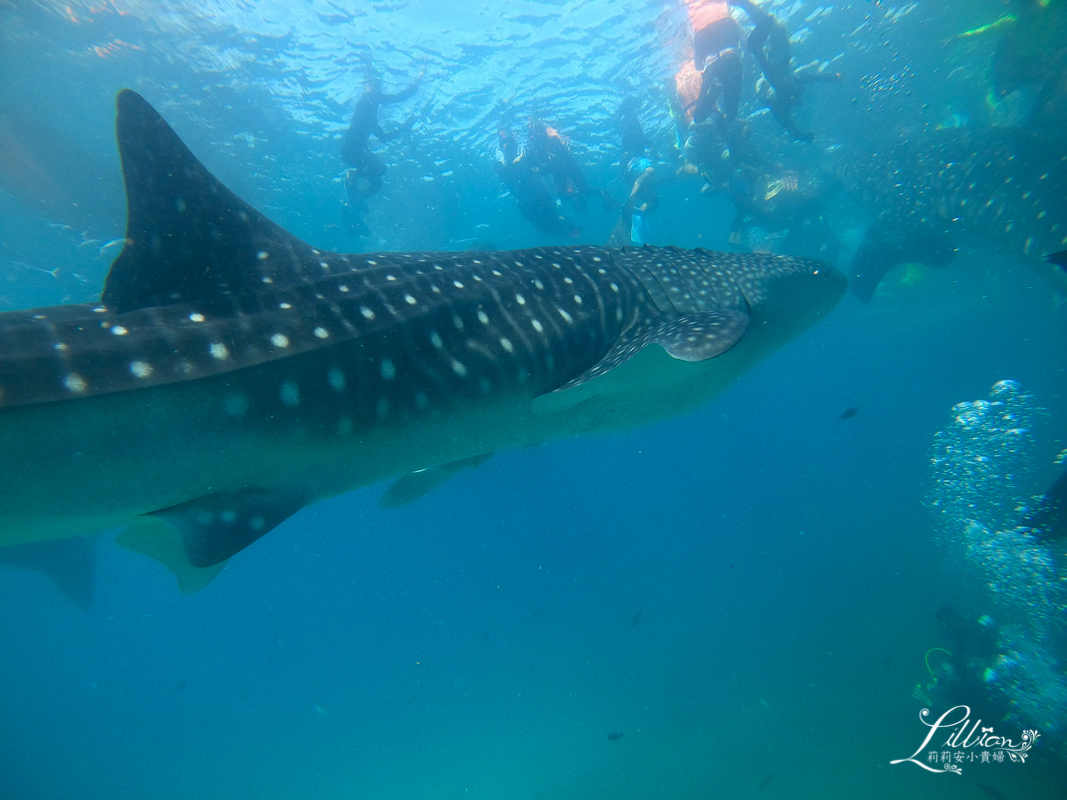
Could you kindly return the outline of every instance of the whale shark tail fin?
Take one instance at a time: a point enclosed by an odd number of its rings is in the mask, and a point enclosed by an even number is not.
[[[849,287],[864,302],[871,300],[882,280],[889,271],[902,263],[919,263],[933,267],[947,266],[955,256],[956,248],[945,221],[938,217],[925,215],[916,210],[899,211],[894,210],[882,213],[868,229],[855,255],[849,277]]]

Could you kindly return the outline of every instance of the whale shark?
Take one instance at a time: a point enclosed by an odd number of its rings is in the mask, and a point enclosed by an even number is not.
[[[799,258],[664,248],[546,247],[500,252],[336,253],[318,249],[285,231],[231,192],[208,171],[147,101],[129,89],[117,97],[116,131],[127,195],[127,234],[97,302],[4,312],[0,323],[0,548],[119,530],[116,542],[166,564],[186,592],[201,589],[236,554],[312,502],[388,479],[399,479],[383,506],[415,499],[461,468],[476,466],[495,450],[637,426],[692,410],[725,390],[746,371],[830,312],[845,290],[845,276],[824,263]]]
[[[960,127],[931,130],[894,139],[883,147],[845,150],[838,169],[848,192],[877,214],[857,250],[849,274],[850,287],[862,300],[870,300],[884,276],[898,264],[915,262],[939,268],[951,262],[961,242],[975,241],[1020,254],[1034,261],[1067,247],[1067,153],[1062,138],[1023,128],[1003,127],[981,128]]]

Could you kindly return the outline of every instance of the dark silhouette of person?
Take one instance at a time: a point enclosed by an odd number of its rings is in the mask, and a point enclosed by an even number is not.
[[[651,143],[640,122],[638,101],[633,96],[628,96],[621,103],[615,118],[620,136],[621,153],[620,160],[620,165],[624,173],[632,159],[644,155],[651,147]]]
[[[783,128],[796,139],[811,142],[814,134],[799,129],[792,117],[794,106],[800,102],[804,84],[811,82],[840,82],[841,76],[837,73],[819,71],[815,63],[795,70],[792,65],[789,33],[777,18],[749,0],[734,0],[734,4],[744,9],[754,26],[748,37],[747,46],[760,67],[764,78],[757,83],[757,94]]]
[[[585,196],[592,194],[600,196],[606,211],[611,207],[610,197],[605,193],[590,186],[577,160],[571,152],[568,144],[556,129],[535,119],[531,119],[528,130],[526,150],[522,157],[534,169],[550,178],[560,199],[569,199],[579,211],[585,211]]]
[[[370,148],[369,138],[372,133],[382,143],[411,128],[415,121],[413,116],[392,132],[385,133],[378,123],[378,111],[381,106],[399,103],[413,96],[417,90],[423,73],[419,74],[412,83],[400,92],[389,94],[383,92],[381,78],[373,67],[367,65],[365,72],[364,92],[356,104],[350,125],[341,144],[341,157],[351,168],[346,174],[346,186],[350,199],[354,193],[365,197],[378,192],[382,185],[382,178],[388,169],[382,161]]]
[[[693,61],[695,69],[701,72],[702,77],[699,95],[692,105],[692,121],[701,123],[717,111],[728,120],[736,118],[739,106],[743,74],[740,47],[742,30],[730,12],[729,5],[725,0],[687,0],[687,9],[694,34],[693,46],[694,50]]]
[[[580,230],[574,222],[560,213],[556,201],[547,188],[545,176],[535,168],[526,153],[519,153],[518,144],[512,131],[506,129],[499,132],[499,155],[495,166],[497,173],[517,202],[522,215],[540,231],[548,235],[574,239],[580,235]]]

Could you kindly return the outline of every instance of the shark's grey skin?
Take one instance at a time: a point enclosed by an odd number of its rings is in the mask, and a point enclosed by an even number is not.
[[[645,248],[556,247],[493,253],[386,253],[345,255],[317,250],[268,221],[211,176],[146,101],[129,90],[119,95],[117,126],[129,204],[126,246],[107,278],[100,303],[0,313],[0,546],[61,538],[129,525],[118,541],[167,563],[189,591],[210,580],[226,559],[310,502],[390,477],[438,467],[444,476],[497,449],[640,424],[689,410],[722,391],[761,358],[805,329],[834,306],[846,286],[842,275],[822,263],[786,257]],[[418,496],[417,480],[397,496]]]
[[[847,190],[878,215],[857,251],[849,276],[850,286],[863,300],[870,300],[883,276],[898,263],[912,262],[941,267],[951,261],[959,244],[968,238],[988,241],[1036,260],[1048,253],[1063,250],[1067,243],[1067,149],[1064,139],[1020,128],[948,128],[899,138],[883,148],[867,151],[845,150],[839,166]]]

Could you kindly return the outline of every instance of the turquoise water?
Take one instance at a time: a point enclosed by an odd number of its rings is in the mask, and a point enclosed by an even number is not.
[[[888,762],[911,755],[926,733],[912,688],[929,680],[923,654],[947,644],[936,611],[950,603],[968,618],[1012,616],[1011,592],[997,594],[925,504],[932,488],[931,444],[956,403],[984,398],[997,380],[1013,378],[1048,412],[1034,426],[1033,460],[1018,489],[1037,495],[1058,475],[1053,459],[1067,444],[1067,309],[1064,287],[1044,265],[970,241],[945,270],[899,270],[870,305],[846,295],[834,312],[696,413],[631,432],[502,453],[405,509],[380,511],[376,487],[313,505],[243,552],[199,595],[182,596],[162,566],[98,538],[95,598],[88,612],[67,601],[40,573],[0,566],[0,799],[175,798],[870,798],[1063,797],[1066,715],[1026,721],[1043,735],[1026,763],[965,764],[960,777]],[[614,114],[623,97],[638,97],[643,126],[664,155],[675,140],[663,86],[684,56],[687,20],[682,6],[663,2],[315,3],[9,3],[0,7],[0,310],[94,299],[123,234],[123,191],[112,131],[115,91],[129,86],[147,97],[218,177],[277,222],[318,246],[345,251],[461,249],[478,240],[505,249],[554,243],[523,220],[492,168],[497,131],[539,115],[567,135],[592,184],[624,199]],[[922,131],[952,120],[978,125],[1017,117],[1026,89],[996,107],[985,102],[991,42],[945,49],[942,39],[1000,15],[999,2],[900,4],[769,4],[793,32],[795,61],[821,60],[843,75],[842,84],[810,87],[797,117],[817,134],[813,146],[787,141],[748,88],[742,104],[765,151],[808,165],[877,132]],[[362,52],[369,52],[391,92],[426,70],[417,96],[380,114],[386,130],[416,114],[413,131],[379,147],[390,171],[363,214],[372,236],[360,240],[342,229],[339,141],[362,86]],[[727,250],[731,202],[703,195],[695,177],[666,184],[651,223],[651,243]],[[590,201],[579,242],[604,243],[616,218]],[[837,218],[845,241],[867,217],[856,209]],[[966,701],[990,725],[993,700],[981,694]],[[1017,739],[1021,724],[996,720],[997,732]]]

